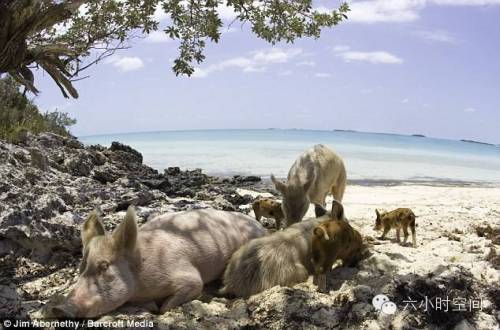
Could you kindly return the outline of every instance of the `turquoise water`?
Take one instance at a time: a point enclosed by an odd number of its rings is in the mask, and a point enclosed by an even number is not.
[[[113,141],[119,141],[135,148],[143,154],[145,163],[161,171],[168,166],[178,166],[184,169],[202,168],[205,173],[224,176],[237,174],[267,176],[271,173],[285,178],[291,165],[298,155],[315,144],[320,143],[328,145],[338,152],[345,160],[349,179],[364,180],[427,180],[431,179],[500,182],[500,147],[450,140],[397,135],[338,131],[288,130],[269,130],[212,130],[172,131],[105,135],[82,137],[82,141],[87,144],[99,144],[107,146]]]

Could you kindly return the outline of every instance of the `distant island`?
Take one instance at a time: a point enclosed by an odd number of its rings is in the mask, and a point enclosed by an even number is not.
[[[335,129],[332,131],[341,132],[355,132],[353,133],[359,132],[355,130],[345,129]]]
[[[495,146],[494,144],[490,143],[483,142],[472,140],[464,139],[459,140],[463,142],[472,143],[486,145]]]
[[[412,134],[412,136],[417,137],[424,137],[424,138],[427,136],[420,134]]]

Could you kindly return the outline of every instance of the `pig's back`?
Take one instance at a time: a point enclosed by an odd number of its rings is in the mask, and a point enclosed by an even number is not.
[[[328,147],[322,144],[318,144],[306,151],[298,157],[292,166],[288,174],[288,179],[297,178],[302,182],[306,182],[308,177],[313,173],[317,176],[316,181],[328,181],[328,185],[335,180],[340,173],[338,171],[345,171],[344,163],[341,157]]]
[[[170,260],[175,259],[174,263],[180,264],[188,262],[194,265],[199,271],[205,283],[213,280],[219,277],[232,254],[242,245],[254,238],[264,236],[266,232],[263,226],[253,218],[237,212],[230,212],[211,209],[199,209],[162,215],[154,218],[140,228],[140,236],[147,236],[154,235],[155,241],[159,243],[167,254],[166,258]]]

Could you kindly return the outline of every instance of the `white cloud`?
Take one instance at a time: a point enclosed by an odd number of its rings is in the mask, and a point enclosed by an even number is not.
[[[405,104],[409,102],[409,99],[407,98],[405,98],[400,101],[402,102],[400,103]]]
[[[195,70],[192,75],[193,78],[203,78],[207,76],[208,76],[209,73],[210,72],[201,68],[195,68]]]
[[[144,65],[143,61],[138,57],[128,57],[112,56],[106,60],[106,63],[112,65],[120,70],[120,71],[125,72],[137,70],[143,67]]]
[[[155,21],[160,22],[169,18],[169,14],[167,14],[164,10],[161,5],[161,3],[159,3],[156,7],[154,12],[153,17]]]
[[[290,49],[270,48],[270,49],[255,51],[246,56],[235,57],[209,66],[205,68],[196,68],[193,77],[202,78],[213,72],[220,71],[231,68],[236,68],[240,69],[244,72],[261,72],[266,71],[268,66],[275,64],[287,63],[293,58],[302,53],[302,49],[296,48]]]
[[[155,30],[157,31],[152,31],[145,39],[146,42],[155,43],[160,43],[171,42],[172,40],[164,31],[160,30]]]
[[[500,0],[433,0],[431,1],[439,5],[443,5],[462,6],[479,6],[496,5],[500,5]]]
[[[464,112],[471,113],[473,113],[477,111],[475,108],[471,107],[468,107],[464,109]]]
[[[419,19],[421,10],[430,5],[449,6],[477,6],[500,5],[500,0],[364,0],[360,1],[350,2],[350,7],[351,11],[348,14],[348,22],[361,23],[379,23],[383,22],[396,23],[412,22]],[[317,7],[316,10],[323,13],[329,12],[332,10],[324,7]]]
[[[427,31],[423,30],[421,31],[416,31],[415,34],[420,37],[426,40],[437,42],[448,43],[455,43],[457,42],[456,38],[452,36],[449,32],[443,30],[439,30]]]
[[[233,21],[236,17],[237,15],[234,10],[233,7],[229,6],[227,6],[224,2],[217,7],[217,11],[221,19],[227,21]]]
[[[355,61],[360,62],[368,62],[374,64],[399,64],[403,63],[403,60],[395,55],[385,51],[373,51],[369,52],[355,51],[346,51],[342,52],[337,52],[337,56],[341,57],[345,62],[351,62]]]
[[[330,73],[320,72],[319,73],[315,73],[314,76],[317,78],[327,78],[331,77],[331,74]]]
[[[348,21],[360,23],[396,22],[398,23],[403,22],[409,22],[417,20],[419,17],[418,11],[423,8],[426,2],[425,0],[374,0],[370,1],[364,1],[354,2],[350,4],[351,10],[348,15]]]

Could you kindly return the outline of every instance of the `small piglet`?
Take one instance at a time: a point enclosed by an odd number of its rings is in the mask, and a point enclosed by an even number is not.
[[[79,279],[62,304],[51,309],[55,316],[79,317],[95,317],[113,310],[126,302],[161,302],[160,313],[194,299],[201,294],[203,285],[220,277],[227,262],[235,250],[248,241],[264,235],[266,231],[255,219],[240,213],[220,211],[212,209],[203,209],[160,215],[137,229],[135,210],[130,206],[124,219],[111,234],[106,232],[97,212],[92,212],[83,225],[82,232],[83,254]]]
[[[271,218],[275,218],[276,228],[278,231],[281,227],[281,221],[284,217],[284,215],[281,207],[281,203],[278,202],[269,198],[259,198],[252,203],[252,207],[254,211],[256,219],[260,222],[261,217]]]
[[[332,267],[351,266],[355,264],[362,258],[366,251],[366,248],[359,232],[352,227],[345,219],[343,207],[340,203],[333,201],[332,210],[330,214],[319,205],[315,207],[316,215],[328,214],[330,219],[319,224],[313,229],[312,244],[312,261],[319,291],[326,292],[326,274],[330,272]]]
[[[399,208],[389,212],[375,210],[376,213],[375,230],[382,230],[383,228],[383,233],[380,239],[385,239],[385,237],[391,228],[396,228],[397,240],[401,244],[400,237],[400,230],[403,229],[404,236],[404,240],[403,245],[406,244],[409,235],[408,231],[408,227],[410,227],[412,234],[412,241],[414,248],[416,245],[415,216],[411,209],[407,208]]]
[[[277,285],[290,286],[307,280],[309,276],[315,274],[312,255],[312,246],[313,230],[321,223],[331,219],[332,215],[324,215],[319,217],[305,220],[294,224],[282,231],[278,231],[270,235],[252,240],[241,247],[233,254],[224,273],[223,282],[224,286],[221,290],[221,294],[227,294],[242,297],[247,297],[265,290]]]

